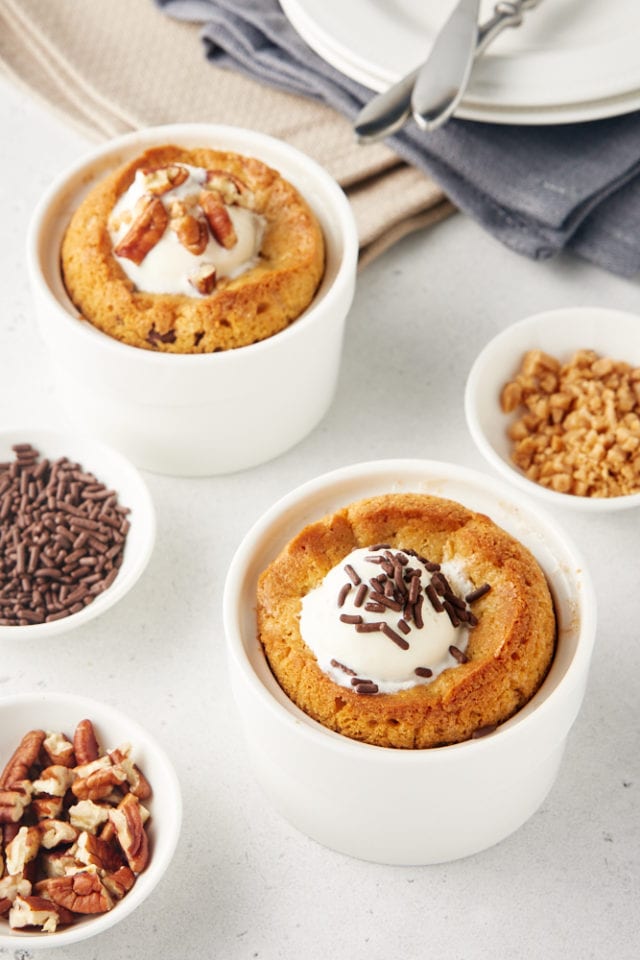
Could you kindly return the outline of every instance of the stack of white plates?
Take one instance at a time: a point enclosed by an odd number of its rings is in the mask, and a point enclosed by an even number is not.
[[[506,29],[475,64],[469,88],[456,116],[479,121],[526,124],[571,123],[624,114],[640,108],[640,0],[543,0],[539,7],[526,12],[524,22],[518,29]],[[311,48],[338,70],[377,92],[385,89],[424,61],[433,39],[451,11],[454,0],[345,0],[281,0],[281,5],[290,22]],[[494,0],[482,0],[481,21],[488,19],[493,12]]]

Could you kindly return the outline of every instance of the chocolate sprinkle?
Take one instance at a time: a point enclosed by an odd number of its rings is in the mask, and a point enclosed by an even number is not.
[[[418,667],[413,671],[418,677],[428,678],[433,676],[433,672],[430,668],[426,667]]]
[[[344,569],[351,581],[352,581],[353,585],[357,586],[360,584],[361,580],[359,576],[351,565],[347,564]]]
[[[451,645],[449,648],[449,653],[453,656],[455,660],[462,664],[468,662],[468,658],[465,653],[460,650],[457,646]]]
[[[361,683],[357,686],[355,688],[356,693],[363,695],[372,695],[378,693],[379,691],[378,685],[372,682],[367,682],[365,683]]]
[[[331,659],[330,664],[336,669],[338,669],[350,676],[355,677],[355,671],[345,665],[336,659]]]
[[[485,583],[470,593],[465,597],[466,602],[470,604],[476,601],[488,593],[491,589],[490,583]]]
[[[363,621],[362,616],[358,615],[346,614],[341,614],[339,618],[341,622],[348,624],[361,624]]]

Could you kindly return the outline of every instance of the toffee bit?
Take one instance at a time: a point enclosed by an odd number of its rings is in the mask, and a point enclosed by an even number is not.
[[[491,589],[490,583],[485,583],[474,590],[465,597],[466,602],[470,604],[476,601],[488,593]]]
[[[347,596],[352,588],[352,584],[348,583],[345,583],[340,590],[337,600],[338,608],[343,606]]]
[[[356,675],[355,671],[345,665],[336,659],[331,659],[330,663],[334,668],[340,670],[349,676],[353,677],[357,676]]]
[[[405,650],[409,649],[409,643],[386,623],[381,628],[382,633],[386,636],[402,649]]]
[[[366,584],[362,583],[358,586],[354,600],[354,606],[359,608],[363,604],[368,592],[368,588]]]
[[[347,564],[344,568],[347,575],[352,582],[354,586],[358,586],[361,582],[361,579],[357,573],[354,569],[351,564]]]
[[[433,670],[427,667],[416,667],[414,673],[418,676],[424,678],[429,678],[433,676]]]
[[[378,693],[379,689],[377,684],[371,682],[369,683],[362,683],[355,687],[356,694],[364,695],[373,695]]]
[[[348,624],[358,624],[362,623],[362,616],[358,615],[350,614],[341,614],[339,618],[341,622]]]
[[[464,652],[454,645],[449,645],[449,652],[456,661],[461,664],[468,662],[468,658]]]

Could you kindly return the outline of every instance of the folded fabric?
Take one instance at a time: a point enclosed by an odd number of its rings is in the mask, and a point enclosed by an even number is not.
[[[528,127],[454,120],[428,135],[411,123],[386,142],[407,162],[431,175],[454,203],[506,245],[529,257],[545,259],[566,248],[610,271],[631,276],[640,269],[640,113],[585,123]],[[256,80],[327,104],[352,121],[372,92],[336,70],[311,50],[290,24],[276,0],[154,0],[171,17],[203,23],[202,34],[207,57],[215,64],[242,71]]]
[[[91,138],[110,137],[142,127],[178,122],[201,122],[244,126],[285,140],[320,162],[343,187],[353,207],[360,245],[360,265],[367,264],[408,232],[437,223],[456,209],[430,176],[404,161],[384,143],[358,146],[350,124],[340,113],[316,100],[260,84],[238,69],[228,70],[207,61],[198,48],[198,24],[180,22],[167,16],[150,0],[109,0],[107,16],[102,3],[79,3],[75,0],[0,0],[0,73],[21,84]]]

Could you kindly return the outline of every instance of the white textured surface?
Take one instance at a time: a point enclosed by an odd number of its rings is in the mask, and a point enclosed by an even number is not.
[[[587,558],[599,592],[600,623],[587,698],[571,737],[559,779],[540,811],[516,834],[488,852],[447,866],[392,868],[347,859],[304,838],[273,813],[252,780],[227,682],[220,603],[226,567],[242,534],[267,506],[299,483],[342,464],[380,457],[428,457],[489,470],[467,434],[463,410],[464,379],[478,349],[507,324],[542,309],[585,304],[640,310],[640,287],[569,259],[537,265],[508,252],[460,215],[432,230],[407,239],[362,273],[348,328],[337,398],[326,420],[300,446],[268,465],[230,477],[184,481],[145,474],[158,512],[158,540],[148,569],[131,593],[101,619],[57,640],[51,649],[1,645],[0,696],[34,689],[88,693],[122,708],[163,742],[181,780],[185,806],[182,839],[171,869],[146,904],[111,933],[55,953],[61,958],[107,960],[197,958],[291,960],[423,958],[427,953],[451,960],[483,960],[490,957],[636,960],[638,953],[637,891],[640,883],[640,709],[638,705],[640,594],[637,583],[638,513],[591,517],[554,511]],[[59,426],[60,416],[47,359],[36,332],[23,252],[28,218],[43,187],[89,144],[16,90],[2,84],[0,101],[3,135],[3,215],[0,236],[0,419]],[[0,948],[0,958],[26,955]]]

